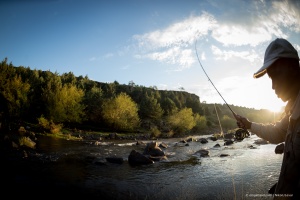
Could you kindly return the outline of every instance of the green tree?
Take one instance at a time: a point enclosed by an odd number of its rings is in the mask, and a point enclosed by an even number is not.
[[[142,100],[140,104],[140,107],[139,114],[141,118],[146,119],[158,120],[162,117],[163,113],[163,111],[157,99],[156,99],[152,93],[149,96],[147,92]]]
[[[53,120],[53,122],[60,122],[62,121],[60,115],[61,112],[63,112],[63,108],[61,102],[59,102],[59,92],[62,88],[62,84],[61,79],[58,75],[58,73],[54,74],[49,71],[46,71],[42,73],[42,87],[42,98],[45,108],[44,115],[46,119]]]
[[[77,88],[75,85],[71,84],[65,84],[59,92],[59,97],[61,98],[57,99],[62,103],[62,106],[64,111],[61,116],[62,116],[62,121],[67,122],[77,122],[81,123],[85,118],[84,119],[85,116],[84,111],[85,107],[82,103],[83,98],[84,94],[83,90]]]
[[[196,124],[193,114],[192,109],[190,108],[183,108],[178,112],[173,114],[168,117],[167,121],[171,126],[173,130],[177,133],[183,133],[192,129]]]
[[[30,87],[30,85],[31,84],[22,82],[21,77],[17,75],[12,79],[8,80],[4,86],[5,90],[2,93],[8,103],[9,115],[14,118],[18,118],[21,117],[22,113],[24,113],[25,110],[26,112],[28,107],[27,100],[27,95],[29,91]]]
[[[223,113],[219,106],[215,104],[215,108],[212,112],[214,113],[212,114],[219,115],[217,116],[222,117]]]
[[[116,130],[125,131],[131,131],[138,127],[140,122],[140,120],[138,114],[138,107],[136,103],[132,100],[130,96],[124,93],[120,93],[119,95],[114,98],[109,99],[104,102],[102,108],[102,115],[106,123],[111,127]]]
[[[228,115],[224,115],[220,121],[221,121],[222,128],[225,129],[229,129],[236,128],[236,120],[232,118],[231,119]]]
[[[195,127],[193,127],[193,131],[196,132],[202,131],[203,130],[207,128],[207,121],[205,116],[200,116],[197,112],[194,116],[195,123],[196,123]]]
[[[43,92],[42,96],[46,106],[47,111],[46,118],[56,123],[60,123],[69,122],[67,123],[81,122],[84,118],[84,106],[82,103],[84,93],[82,89],[78,89],[75,85],[69,84],[62,85],[61,79],[56,72],[55,74],[48,74],[46,77],[47,83],[45,87],[43,88]]]
[[[17,74],[15,69],[13,65],[7,63],[7,58],[6,58],[1,62],[0,67],[0,91],[2,98],[2,103],[3,103],[7,104],[2,106],[9,113],[4,113],[4,115],[9,115],[5,118],[18,119],[23,115],[21,114],[26,112],[28,107],[28,102],[27,96],[30,89],[30,84],[26,82],[23,82],[21,76]]]
[[[76,81],[77,87],[80,89],[84,89],[82,90],[87,91],[91,90],[92,87],[96,86],[96,82],[91,80],[89,80],[88,76],[82,77],[84,76],[79,76],[77,79],[77,83]]]
[[[74,74],[72,73],[74,72],[71,72],[67,73],[63,73],[61,76],[62,83],[65,84],[67,83],[74,84],[78,81],[77,80]]]
[[[195,113],[199,113],[200,115],[200,113],[204,114],[203,113],[200,103],[200,100],[194,96],[192,96],[191,94],[187,96],[186,101],[186,107],[191,108],[192,108],[194,114]]]
[[[101,88],[95,86],[90,89],[91,90],[85,91],[84,103],[86,106],[85,112],[87,117],[88,117],[88,120],[92,122],[97,123],[101,122],[102,116],[101,109],[103,101],[103,92]]]
[[[210,110],[207,106],[204,108],[204,112],[206,116],[210,116],[211,114]]]
[[[162,109],[164,110],[164,114],[167,116],[171,115],[177,112],[178,111],[178,107],[177,109],[176,105],[173,100],[168,97],[164,98],[164,99],[161,104]]]
[[[118,88],[116,88],[118,84],[118,82],[114,81],[116,82],[112,83],[106,84],[104,88],[103,87],[105,98],[112,98],[116,96],[117,95],[116,90]]]
[[[41,84],[43,83],[44,79],[40,76],[41,70],[32,70],[29,68],[24,69],[26,70],[22,70],[20,75],[22,76],[24,81],[26,81],[30,83],[30,89],[27,96],[28,98],[28,102],[29,106],[28,110],[26,114],[26,120],[30,121],[35,122],[35,120],[43,114],[45,110],[45,107],[43,102],[41,99],[42,89]],[[19,69],[19,68],[20,67],[16,68]]]

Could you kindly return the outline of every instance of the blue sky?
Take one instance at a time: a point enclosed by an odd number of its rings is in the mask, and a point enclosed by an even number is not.
[[[48,70],[59,73],[72,72],[77,76],[87,76],[93,80],[101,82],[112,82],[116,81],[122,84],[128,84],[131,80],[137,85],[149,87],[155,86],[162,90],[184,90],[199,96],[201,102],[214,103],[225,103],[207,78],[197,60],[196,49],[203,67],[211,80],[227,102],[233,105],[259,109],[276,109],[286,104],[276,97],[271,87],[271,80],[266,75],[258,79],[253,79],[253,73],[259,69],[263,62],[264,52],[268,44],[277,37],[287,38],[300,53],[300,1],[228,0],[90,0],[46,0],[42,1],[34,0],[23,1],[19,0],[0,1],[0,23],[1,27],[0,38],[0,59],[6,58],[16,66],[22,66],[40,70]]]

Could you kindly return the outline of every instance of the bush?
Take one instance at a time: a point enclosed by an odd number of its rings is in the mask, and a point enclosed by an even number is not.
[[[54,124],[51,120],[50,125],[50,133],[55,134],[56,134],[60,133],[63,126],[62,124]]]
[[[171,138],[172,137],[174,136],[174,132],[175,131],[171,130],[167,133],[167,137]]]
[[[28,137],[20,137],[19,140],[19,145],[22,146],[30,147],[30,148],[34,149],[36,145],[37,144]]]
[[[50,122],[45,118],[44,118],[43,114],[39,119],[38,117],[38,122],[40,126],[44,129],[50,130]]]
[[[185,108],[179,111],[180,112],[175,113],[168,117],[167,121],[171,126],[173,130],[175,130],[176,133],[183,133],[187,131],[190,131],[196,124],[193,114],[192,109],[190,108]]]
[[[195,114],[194,117],[196,125],[195,126],[193,129],[194,132],[198,132],[203,130],[207,128],[207,121],[205,116],[200,116],[199,114]]]
[[[157,137],[161,136],[161,132],[155,125],[153,128],[152,126],[150,130],[151,132],[151,136],[153,137]]]
[[[134,102],[130,96],[124,93],[121,93],[116,97],[112,99],[109,99],[104,102],[102,106],[103,111],[102,109],[103,118],[108,125],[115,130],[122,131],[132,131],[139,127],[140,123],[140,120],[138,114],[138,107],[136,103]]]
[[[55,134],[60,133],[62,128],[63,128],[63,125],[61,124],[55,124],[51,119],[50,121],[45,118],[43,117],[45,116],[40,116],[42,117],[38,118],[38,122],[41,127],[47,131],[48,131],[53,134]]]

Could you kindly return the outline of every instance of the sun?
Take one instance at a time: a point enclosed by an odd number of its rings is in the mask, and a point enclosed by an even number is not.
[[[272,112],[277,113],[282,113],[284,111],[285,103],[283,102],[274,102],[270,103],[270,104],[267,109]]]

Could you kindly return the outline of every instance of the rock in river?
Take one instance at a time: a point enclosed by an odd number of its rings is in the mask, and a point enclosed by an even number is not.
[[[138,165],[153,164],[154,162],[154,161],[145,156],[138,152],[134,150],[133,149],[128,157],[128,160],[129,164],[134,165]]]

